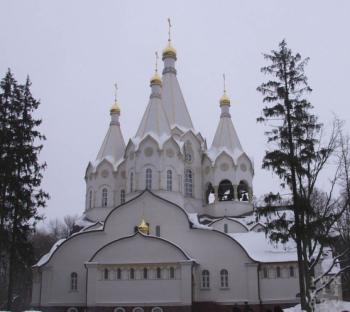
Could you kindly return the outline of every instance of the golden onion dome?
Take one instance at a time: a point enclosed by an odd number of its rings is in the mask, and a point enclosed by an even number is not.
[[[162,84],[162,81],[160,77],[156,71],[155,74],[151,77],[150,81],[151,85],[155,84],[160,85]]]
[[[141,222],[138,226],[139,233],[140,232],[144,234],[148,235],[149,231],[149,226],[145,221],[143,218]]]
[[[223,95],[220,99],[220,106],[226,105],[230,105],[230,99],[226,93],[225,91]]]
[[[120,108],[117,101],[115,101],[111,107],[110,112],[113,113],[120,113]]]
[[[170,40],[168,44],[163,51],[163,60],[166,57],[172,57],[176,59],[176,53],[177,53],[175,48],[172,46]]]

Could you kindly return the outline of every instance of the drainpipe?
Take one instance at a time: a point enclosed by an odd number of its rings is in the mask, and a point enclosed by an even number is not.
[[[42,294],[42,271],[40,267],[38,267],[38,272],[40,275],[40,285],[39,300],[39,306],[41,309]]]
[[[262,312],[262,302],[261,298],[260,285],[260,273],[259,275],[261,268],[261,263],[258,263],[257,273],[258,285],[258,296],[259,302],[260,312]]]

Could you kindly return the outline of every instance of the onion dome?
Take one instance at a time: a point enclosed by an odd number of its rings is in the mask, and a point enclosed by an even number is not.
[[[119,105],[117,101],[114,101],[113,105],[111,106],[110,113],[120,113],[120,109]]]
[[[155,74],[151,77],[150,82],[151,85],[162,85],[162,81],[160,77],[156,71]]]
[[[176,49],[171,45],[171,41],[169,39],[168,44],[163,51],[163,60],[168,57],[172,57],[172,58],[176,59]]]
[[[145,221],[143,218],[141,222],[138,226],[138,231],[146,235],[148,235],[149,231],[149,226]]]
[[[226,91],[224,91],[224,93],[222,97],[220,99],[220,106],[226,105],[230,106],[230,99],[226,93]]]

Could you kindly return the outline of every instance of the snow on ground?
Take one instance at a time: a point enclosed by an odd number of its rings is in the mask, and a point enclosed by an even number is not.
[[[350,302],[342,301],[338,301],[332,300],[330,301],[326,301],[317,305],[316,308],[315,312],[350,312]],[[284,312],[302,312],[300,305],[291,308],[285,309],[284,308]]]

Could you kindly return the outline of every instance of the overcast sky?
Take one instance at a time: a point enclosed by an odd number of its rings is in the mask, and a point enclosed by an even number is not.
[[[222,93],[222,73],[226,72],[228,92],[231,98],[231,112],[234,124],[244,149],[253,159],[255,166],[254,191],[257,196],[277,188],[278,180],[273,178],[271,173],[261,169],[261,161],[267,144],[263,132],[268,129],[255,122],[263,107],[261,97],[255,89],[265,78],[260,72],[260,67],[265,64],[261,53],[273,50],[284,37],[293,50],[311,58],[306,70],[313,92],[310,98],[321,120],[328,126],[334,113],[347,121],[346,129],[350,133],[350,103],[349,99],[350,81],[350,1],[202,1],[150,1],[37,1],[0,0],[0,78],[10,67],[19,82],[23,82],[28,73],[31,78],[33,95],[42,101],[38,114],[43,120],[41,130],[47,137],[41,157],[48,165],[42,187],[51,194],[51,198],[45,211],[47,218],[62,217],[67,214],[81,214],[84,208],[85,188],[84,173],[89,161],[94,160],[107,130],[110,118],[109,109],[113,101],[113,84],[118,81],[121,110],[121,127],[126,141],[135,134],[149,97],[149,80],[154,68],[154,52],[163,50],[167,41],[167,18],[171,17],[173,25],[173,43],[178,53],[177,67],[180,84],[195,127],[211,144],[219,118],[219,99]]]

